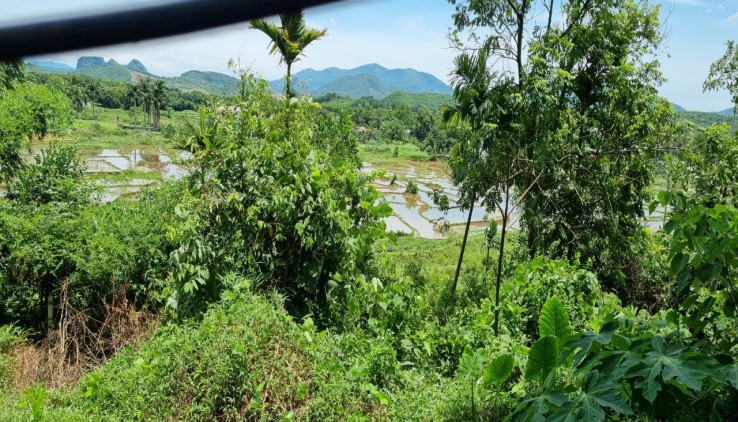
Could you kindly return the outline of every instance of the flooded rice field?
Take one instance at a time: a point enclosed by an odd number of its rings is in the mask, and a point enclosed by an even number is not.
[[[385,219],[388,231],[407,233],[422,238],[444,238],[451,232],[462,232],[468,217],[468,211],[462,211],[458,204],[458,191],[451,181],[443,162],[420,162],[416,163],[398,163],[379,165],[364,163],[362,171],[369,173],[379,169],[382,173],[372,183],[381,192],[393,209],[393,215]],[[161,180],[180,179],[188,173],[183,163],[191,157],[184,151],[173,157],[162,149],[146,145],[139,145],[117,149],[109,148],[80,151],[86,160],[88,174],[112,174],[127,171],[158,173],[156,176],[124,179],[102,178],[96,182],[101,189],[97,200],[108,202],[124,197],[129,198],[134,197],[144,189],[154,186]],[[500,221],[500,216],[497,212],[489,213],[480,204],[476,204],[472,217],[471,229],[475,231],[484,230],[491,221]],[[643,223],[654,231],[663,225],[663,209],[659,208]],[[436,188],[449,198],[450,209],[444,213],[434,202],[432,193]],[[418,188],[417,194],[406,194],[407,184],[411,179]],[[519,227],[516,213],[510,227],[514,229]],[[0,186],[0,196],[4,193]]]
[[[458,191],[451,182],[450,178],[444,170],[443,163],[435,162],[433,163],[421,163],[417,166],[408,164],[398,164],[375,166],[365,162],[362,171],[384,170],[384,175],[375,179],[373,184],[384,196],[393,209],[393,215],[385,220],[388,231],[402,232],[424,238],[444,238],[448,233],[443,229],[447,224],[450,231],[461,231],[468,218],[468,211],[461,211],[458,205]],[[489,215],[478,203],[472,215],[472,230],[481,230],[487,225],[486,221],[499,218],[497,214]],[[440,189],[449,199],[450,209],[445,213],[433,202],[432,193],[434,189]],[[408,180],[412,180],[418,186],[418,194],[405,194]],[[398,179],[392,184],[394,177]]]

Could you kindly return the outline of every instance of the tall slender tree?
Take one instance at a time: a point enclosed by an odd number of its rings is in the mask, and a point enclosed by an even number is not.
[[[134,127],[138,125],[137,117],[138,113],[137,112],[137,108],[140,95],[140,86],[134,84],[129,85],[126,93],[126,97],[132,102],[133,110],[133,119]]]
[[[101,88],[99,82],[96,80],[90,80],[87,84],[85,88],[85,92],[87,99],[89,99],[92,104],[93,114],[93,120],[97,119],[96,118],[96,102],[101,93]]]
[[[162,104],[166,99],[167,92],[166,91],[166,85],[164,80],[159,79],[154,82],[151,89],[150,93],[153,111],[153,124],[154,128],[158,129],[160,121],[160,113]]]
[[[280,26],[262,19],[252,21],[251,28],[259,30],[268,36],[271,40],[270,45],[271,47],[270,54],[279,54],[281,63],[284,63],[287,67],[285,90],[285,94],[287,98],[292,98],[294,94],[291,89],[291,77],[292,67],[294,63],[300,60],[300,56],[304,54],[304,49],[314,41],[321,38],[327,34],[327,28],[321,30],[312,28],[307,28],[303,11],[290,14],[279,14]]]

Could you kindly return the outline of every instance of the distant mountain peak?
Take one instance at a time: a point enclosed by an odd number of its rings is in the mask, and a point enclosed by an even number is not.
[[[136,59],[132,59],[128,64],[127,67],[131,70],[146,74],[150,74],[146,68],[143,64],[143,63]]]

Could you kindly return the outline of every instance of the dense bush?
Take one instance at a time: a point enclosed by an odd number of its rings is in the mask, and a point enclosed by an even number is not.
[[[537,331],[537,322],[542,308],[547,299],[553,296],[559,297],[564,304],[575,329],[583,329],[588,321],[594,314],[594,307],[601,298],[600,288],[597,279],[592,273],[569,264],[564,261],[552,260],[539,257],[525,264],[519,266],[512,277],[504,283],[501,290],[502,298],[502,324],[507,326],[511,333],[521,333],[526,335],[530,338],[535,338]]]
[[[85,160],[79,156],[76,147],[56,147],[56,146],[35,155],[33,164],[25,166],[20,172],[17,179],[9,184],[9,192],[8,197],[22,204],[31,205],[47,204],[52,202],[77,203],[87,202],[92,191],[83,179],[86,168]]]
[[[172,284],[170,303],[182,316],[202,311],[208,301],[216,300],[227,285],[224,274],[253,275],[262,279],[262,286],[277,289],[288,297],[288,307],[298,315],[313,312],[321,323],[331,316],[328,310],[332,303],[340,314],[345,309],[352,283],[372,256],[372,244],[385,235],[381,218],[392,212],[369,182],[370,178],[359,171],[356,136],[346,117],[318,116],[319,107],[308,99],[293,100],[288,104],[274,105],[268,86],[245,78],[245,94],[238,102],[239,113],[204,111],[198,125],[193,125],[181,144],[194,155],[194,167],[190,180],[191,197],[178,208],[179,221],[170,228],[170,235],[179,246],[172,256],[175,269],[170,278]]]
[[[116,202],[102,205],[94,204],[81,208],[62,203],[39,206],[12,207],[0,204],[0,314],[0,321],[21,321],[25,325],[39,328],[42,322],[46,323],[46,301],[58,298],[58,290],[63,279],[68,279],[72,304],[76,309],[85,310],[94,318],[101,310],[101,299],[108,298],[122,286],[127,285],[132,295],[138,295],[139,300],[144,300],[149,292],[155,295],[159,288],[156,281],[165,278],[168,261],[168,243],[165,224],[179,199],[182,185],[172,184],[150,193],[144,193],[137,202]]]

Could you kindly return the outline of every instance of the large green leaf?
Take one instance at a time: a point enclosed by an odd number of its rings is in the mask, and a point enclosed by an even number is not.
[[[525,400],[521,404],[516,410],[513,416],[514,421],[537,422],[542,422],[546,421],[546,415],[553,409],[561,407],[566,401],[567,397],[559,393],[545,393],[539,396]]]
[[[498,387],[509,378],[512,372],[514,363],[512,356],[508,354],[503,354],[494,359],[486,369],[484,375],[484,386],[487,387],[494,385]]]
[[[571,400],[562,405],[548,420],[553,421],[595,421],[604,420],[606,414],[604,408],[607,407],[619,414],[629,416],[634,414],[627,401],[620,386],[611,382],[605,378],[601,379],[598,371],[594,370],[586,375],[583,386],[578,395]]]
[[[538,340],[532,347],[530,351],[525,373],[526,378],[533,379],[539,379],[543,382],[556,367],[559,356],[559,348],[557,336],[547,336]]]
[[[457,373],[458,378],[470,381],[476,380],[480,375],[484,362],[484,356],[478,351],[474,351],[469,347],[467,345],[459,362],[459,367]]]
[[[574,352],[573,363],[576,368],[589,353],[594,343],[602,345],[606,345],[610,343],[613,337],[615,330],[615,324],[611,322],[602,326],[599,333],[587,332],[576,336],[566,343],[566,348],[569,349],[569,354]]]
[[[700,391],[704,381],[709,378],[714,380],[718,374],[717,369],[717,362],[712,358],[694,351],[679,347],[671,348],[665,348],[663,336],[655,336],[650,343],[651,349],[643,356],[635,356],[631,358],[637,362],[632,371],[626,376],[636,380],[635,386],[649,402],[653,403],[662,388],[662,383],[675,383],[683,389],[690,389],[694,391]]]
[[[563,339],[571,334],[571,328],[568,316],[565,308],[559,299],[555,296],[548,299],[543,306],[539,319],[539,337],[554,336],[559,339]]]
[[[727,380],[734,388],[738,390],[738,365],[732,365],[734,366],[730,367],[727,373]]]

